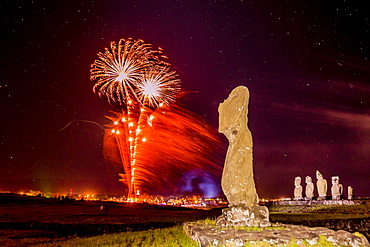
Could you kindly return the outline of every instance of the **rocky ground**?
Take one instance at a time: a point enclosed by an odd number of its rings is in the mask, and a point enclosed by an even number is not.
[[[368,240],[362,234],[353,234],[343,230],[336,231],[323,227],[309,227],[300,225],[274,224],[270,227],[254,229],[239,227],[230,227],[222,228],[210,225],[198,223],[185,223],[184,228],[186,232],[191,238],[199,243],[201,247],[212,246],[243,246],[246,244],[252,244],[262,242],[277,246],[288,244],[290,241],[294,241],[299,245],[305,241],[311,245],[320,244],[321,238],[324,236],[328,242],[341,246],[357,247],[358,246],[370,247]]]

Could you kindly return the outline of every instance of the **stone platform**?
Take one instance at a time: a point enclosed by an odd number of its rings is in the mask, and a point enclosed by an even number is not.
[[[357,205],[361,204],[364,205],[369,205],[370,203],[370,199],[365,198],[367,199],[363,199],[343,200],[297,200],[289,199],[291,200],[286,200],[269,202],[263,203],[267,206],[274,205]]]
[[[198,242],[200,247],[211,246],[243,246],[246,244],[256,244],[257,247],[260,242],[277,246],[281,246],[287,244],[291,241],[295,241],[298,246],[306,241],[310,246],[321,242],[324,235],[327,241],[337,245],[354,247],[357,246],[361,246],[370,247],[368,240],[362,234],[353,234],[342,230],[336,231],[323,227],[312,227],[292,225],[282,224],[272,224],[271,227],[259,228],[235,227],[221,228],[214,225],[209,225],[195,222],[193,223],[184,223],[184,229],[187,235],[191,237],[194,241]]]

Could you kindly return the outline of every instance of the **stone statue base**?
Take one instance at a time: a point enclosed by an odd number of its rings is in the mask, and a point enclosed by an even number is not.
[[[255,205],[253,206],[233,206],[222,210],[222,215],[219,216],[216,221],[216,225],[220,227],[246,226],[247,227],[267,227],[272,225],[269,221],[269,213],[268,208],[264,206]]]
[[[326,196],[320,196],[316,199],[319,200],[327,200],[330,199]]]

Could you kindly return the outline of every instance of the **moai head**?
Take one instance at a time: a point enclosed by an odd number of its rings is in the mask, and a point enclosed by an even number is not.
[[[305,182],[307,183],[311,183],[312,182],[312,178],[310,176],[306,176]]]
[[[316,177],[318,180],[322,180],[323,179],[323,175],[317,170],[316,173]]]
[[[248,113],[249,95],[249,91],[247,87],[243,86],[239,86],[232,90],[232,91],[228,97],[224,102],[220,104],[218,109],[219,115],[219,126],[218,131],[226,135],[229,135],[228,131],[233,129],[237,129],[238,126],[247,124],[248,119],[247,117]],[[230,118],[231,115],[234,118]]]
[[[295,177],[294,185],[296,186],[300,186],[301,184],[301,177],[297,176],[298,177]]]
[[[334,185],[339,184],[339,176],[333,176],[332,179],[332,184]]]

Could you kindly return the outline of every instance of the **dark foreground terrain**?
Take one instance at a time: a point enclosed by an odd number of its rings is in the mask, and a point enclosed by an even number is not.
[[[106,233],[113,233],[131,231],[137,231],[174,226],[186,222],[209,218],[215,218],[221,214],[221,209],[201,210],[178,207],[160,206],[145,204],[120,203],[93,201],[57,201],[48,198],[22,196],[13,194],[0,194],[0,246],[28,246],[41,243],[45,243],[77,237],[100,235]],[[324,226],[336,230],[342,229],[352,232],[359,231],[369,239],[370,219],[369,211],[364,210],[359,213],[351,214],[327,213],[323,212],[315,213],[301,213],[271,212],[270,221],[291,224],[298,224],[310,226]],[[107,211],[101,210],[102,205]]]
[[[149,229],[161,228],[173,226],[188,221],[194,221],[211,217],[214,218],[221,214],[221,209],[205,210],[199,210],[180,207],[160,206],[145,204],[123,203],[92,201],[56,201],[52,199],[37,197],[31,197],[12,194],[0,194],[0,246],[19,246],[50,242],[80,236],[92,236],[107,233],[148,230]],[[101,211],[102,206],[107,207],[107,211]]]

